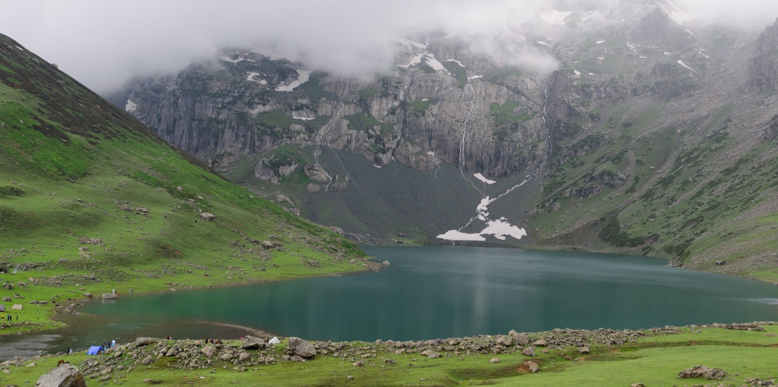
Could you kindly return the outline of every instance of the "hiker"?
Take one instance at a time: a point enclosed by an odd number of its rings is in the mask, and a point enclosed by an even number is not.
[[[115,346],[116,341],[114,340],[112,340],[111,343],[111,347]]]

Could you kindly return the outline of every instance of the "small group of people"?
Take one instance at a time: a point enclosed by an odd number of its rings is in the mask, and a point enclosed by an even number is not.
[[[104,354],[107,349],[111,348],[115,345],[116,341],[114,340],[109,341],[111,342],[106,342],[101,345],[101,350]]]
[[[223,344],[223,342],[219,339],[206,339],[205,342],[207,344]]]
[[[6,320],[10,322],[11,321],[13,321],[13,317],[10,313],[6,315],[0,315],[0,321],[4,321]],[[19,317],[19,316],[17,313],[16,318],[17,322]]]

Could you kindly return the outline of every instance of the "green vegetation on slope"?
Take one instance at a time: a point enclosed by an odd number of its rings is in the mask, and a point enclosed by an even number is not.
[[[271,280],[278,278],[361,270],[365,255],[357,247],[335,234],[302,219],[220,177],[196,159],[171,147],[136,121],[33,54],[21,49],[10,39],[0,36],[0,217],[0,268],[7,268],[12,273],[0,275],[0,280],[13,289],[0,289],[0,295],[25,306],[23,322],[34,319],[38,326],[20,325],[0,332],[45,328],[43,321],[52,314],[51,306],[28,305],[32,299],[59,303],[91,292],[96,295],[116,289],[122,292],[143,292],[173,288],[178,289]],[[211,221],[205,213],[216,215]]]

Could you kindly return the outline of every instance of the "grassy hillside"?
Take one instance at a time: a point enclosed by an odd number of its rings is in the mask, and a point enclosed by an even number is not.
[[[53,313],[51,306],[31,306],[28,301],[53,301],[67,307],[69,299],[115,290],[125,293],[221,285],[307,275],[317,275],[363,269],[365,255],[357,247],[333,233],[300,218],[220,177],[198,160],[171,147],[123,112],[7,37],[0,35],[0,268],[11,273],[0,275],[0,279],[9,289],[0,289],[3,305],[24,304],[20,322],[31,321],[41,325],[20,325],[0,330],[1,333],[40,328],[56,323],[42,322]],[[203,212],[216,215],[211,222],[202,217]]]

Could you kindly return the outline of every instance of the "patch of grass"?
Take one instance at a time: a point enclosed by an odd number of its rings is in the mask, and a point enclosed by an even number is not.
[[[459,88],[464,88],[467,82],[466,68],[453,61],[446,61],[442,63],[445,69],[449,71],[459,82]]]

